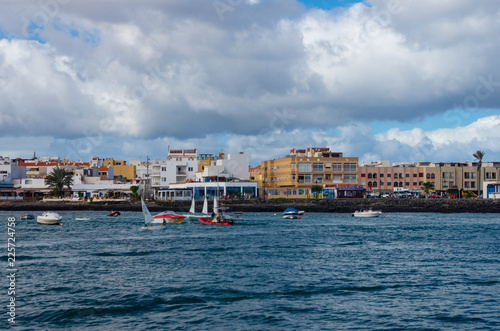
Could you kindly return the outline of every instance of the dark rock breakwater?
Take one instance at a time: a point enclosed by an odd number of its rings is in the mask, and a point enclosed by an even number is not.
[[[319,212],[350,213],[358,209],[371,208],[381,210],[385,212],[425,212],[448,213],[500,213],[500,200],[472,199],[421,199],[411,198],[405,199],[389,198],[387,199],[290,199],[269,200],[265,199],[249,200],[231,200],[221,201],[219,205],[229,207],[230,211],[253,212],[281,212],[288,207],[292,207],[309,212]],[[71,202],[67,201],[55,202],[46,202],[2,201],[0,205],[0,210],[7,211],[84,210],[96,210],[109,211],[113,210],[126,211],[141,211],[140,201],[128,202]],[[190,207],[190,201],[147,201],[149,211],[173,210],[177,212],[187,212]],[[197,212],[201,212],[202,202],[197,203]],[[209,208],[213,205],[209,202]]]

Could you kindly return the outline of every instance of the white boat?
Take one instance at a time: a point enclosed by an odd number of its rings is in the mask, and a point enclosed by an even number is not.
[[[141,202],[144,219],[144,226],[140,228],[142,229],[140,230],[148,230],[165,229],[164,225],[163,223],[159,224],[155,223],[153,219],[153,217],[149,211],[143,199],[141,197]]]
[[[37,222],[38,224],[51,225],[59,225],[62,218],[62,216],[55,212],[45,212],[41,215],[37,216]]]
[[[208,214],[208,206],[207,197],[205,196],[202,210],[202,214]]]
[[[196,214],[195,209],[195,203],[194,196],[193,196],[190,209],[189,212],[189,214],[183,215],[185,218],[193,221],[199,221],[197,220],[201,217],[207,217],[209,216],[208,213],[202,214]],[[205,207],[206,199],[204,203],[204,209]]]
[[[75,220],[78,221],[87,221],[91,219],[88,217],[76,217]]]
[[[366,209],[362,209],[364,210],[355,211],[352,215],[352,216],[357,217],[377,217],[381,215],[382,213],[382,211],[378,210]]]
[[[295,208],[291,207],[289,207],[283,212],[282,217],[284,219],[296,219],[300,216],[298,216],[298,212]]]

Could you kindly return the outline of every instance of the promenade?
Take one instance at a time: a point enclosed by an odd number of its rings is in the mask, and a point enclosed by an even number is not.
[[[350,213],[358,209],[367,208],[379,209],[386,213],[395,212],[413,212],[420,213],[424,212],[447,213],[500,213],[500,200],[482,199],[473,198],[469,199],[450,199],[396,198],[377,199],[288,199],[270,200],[266,199],[244,200],[222,200],[219,205],[229,207],[229,211],[254,212],[281,212],[288,207],[292,207],[309,212]],[[100,202],[70,201],[38,201],[34,202],[14,201],[0,201],[0,210],[7,211],[44,211],[51,210],[55,211],[72,210],[98,210],[141,211],[140,201],[118,201],[109,200]],[[189,212],[191,201],[147,201],[148,209],[154,211],[172,210],[178,212]],[[197,204],[197,212],[201,211],[202,203],[200,200]],[[213,203],[209,202],[209,210]]]

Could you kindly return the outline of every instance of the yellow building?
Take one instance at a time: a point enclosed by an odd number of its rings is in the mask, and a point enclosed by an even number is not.
[[[134,165],[127,165],[125,161],[110,159],[105,159],[104,161],[104,165],[105,167],[109,166],[113,167],[114,171],[114,178],[116,179],[129,180],[135,180],[136,169]]]
[[[330,152],[329,148],[308,148],[299,150],[292,149],[289,155],[280,159],[265,161],[261,162],[263,186],[264,194],[266,198],[276,198],[280,197],[297,198],[307,198],[311,196],[311,187],[314,185],[319,185],[324,188],[340,187],[345,186],[356,186],[357,182],[358,161],[358,157],[343,157],[342,153],[338,153]]]
[[[219,153],[219,155],[207,154],[199,154],[197,159],[198,163],[198,171],[196,172],[203,172],[205,167],[210,166],[214,166],[216,165],[216,161],[220,159],[224,159],[225,157],[224,153]]]

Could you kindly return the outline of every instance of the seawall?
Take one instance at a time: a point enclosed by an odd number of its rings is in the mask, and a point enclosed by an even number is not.
[[[220,201],[220,206],[227,206],[230,212],[236,211],[247,212],[281,212],[289,206],[307,212],[318,212],[351,213],[355,210],[369,208],[378,209],[384,212],[426,212],[449,213],[500,213],[500,200],[482,199],[444,199],[389,198],[385,199],[294,199],[266,200],[262,199],[252,200],[234,200]],[[141,201],[127,202],[71,202],[67,201],[55,202],[46,202],[0,201],[0,211],[48,211],[82,210],[109,211],[113,210],[124,211],[141,211]],[[148,209],[155,212],[166,210],[173,210],[177,212],[188,212],[190,205],[190,201],[147,201]],[[200,200],[197,204],[197,212],[201,212],[202,203]],[[213,204],[209,202],[209,209]]]

